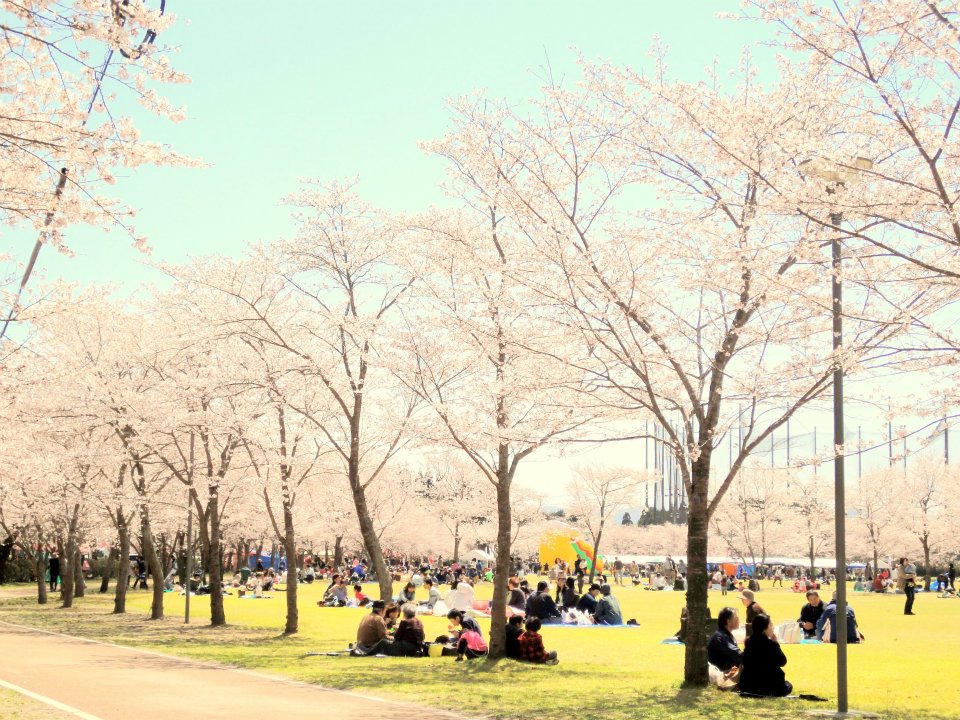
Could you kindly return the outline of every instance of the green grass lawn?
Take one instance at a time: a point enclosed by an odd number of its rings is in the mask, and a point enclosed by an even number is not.
[[[28,597],[0,599],[0,619],[279,674],[309,682],[498,718],[534,715],[546,719],[595,718],[731,718],[749,715],[766,718],[793,718],[803,710],[828,708],[832,705],[791,700],[749,700],[716,691],[681,691],[683,648],[659,643],[677,630],[684,593],[642,591],[631,587],[615,588],[626,618],[637,618],[640,629],[544,628],[546,648],[559,651],[560,666],[536,666],[509,661],[454,663],[452,658],[424,659],[305,657],[306,653],[340,650],[353,640],[362,610],[318,608],[315,604],[325,585],[301,586],[300,635],[290,638],[281,637],[286,603],[281,592],[266,601],[226,597],[227,628],[209,628],[206,598],[191,598],[192,624],[183,626],[183,597],[166,594],[167,620],[155,624],[144,620],[151,596],[143,591],[131,594],[127,617],[111,616],[111,596],[89,595],[72,610],[38,606]],[[853,708],[877,712],[891,718],[943,718],[960,716],[960,685],[956,671],[960,637],[960,601],[920,594],[913,618],[902,615],[903,596],[856,594],[850,598],[867,643],[849,648],[850,703]],[[835,647],[823,645],[788,645],[786,675],[797,691],[835,699]],[[767,589],[757,596],[776,622],[797,618],[803,597],[788,591]],[[710,605],[715,616],[725,604],[740,603],[734,596],[711,592]],[[424,618],[428,639],[446,631],[446,619]],[[489,598],[491,585],[480,585],[476,595]]]

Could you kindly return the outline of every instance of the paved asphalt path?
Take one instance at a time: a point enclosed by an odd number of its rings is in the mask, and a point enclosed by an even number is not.
[[[249,718],[277,718],[288,720],[340,717],[352,720],[457,720],[455,714],[284,680],[253,672],[171,657],[152,652],[87,641],[58,634],[46,633],[0,622],[0,686],[15,690],[86,720],[168,720],[177,717],[205,720]]]

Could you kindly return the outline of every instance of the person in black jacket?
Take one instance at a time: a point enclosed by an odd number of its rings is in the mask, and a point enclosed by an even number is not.
[[[540,581],[537,588],[537,592],[530,596],[527,602],[525,610],[525,614],[527,618],[536,617],[540,619],[543,624],[558,624],[561,620],[561,615],[555,603],[548,590],[548,583],[545,581]]]
[[[519,639],[524,630],[524,617],[518,614],[510,617],[506,626],[506,635],[505,652],[507,658],[520,659],[520,648]]]
[[[579,595],[575,590],[575,583],[576,581],[574,577],[566,577],[565,586],[562,592],[560,604],[563,610],[569,610],[575,608],[579,600]]]
[[[786,680],[782,668],[787,664],[787,660],[776,638],[769,616],[760,613],[753,621],[751,637],[746,640],[740,682],[740,692],[749,694],[772,697],[783,697],[789,695],[793,689],[792,684]]]
[[[595,583],[590,586],[589,591],[581,596],[578,601],[576,606],[576,610],[591,615],[595,612],[597,604],[597,598],[600,593],[600,585]]]
[[[739,616],[736,610],[730,607],[725,607],[720,612],[717,620],[718,628],[708,641],[708,659],[710,663],[724,673],[732,674],[737,669],[742,666],[743,656],[732,634],[739,626]]]
[[[816,630],[817,624],[824,610],[824,606],[817,590],[808,590],[806,593],[807,603],[802,607],[800,617],[798,621],[806,638],[814,638],[816,635]]]

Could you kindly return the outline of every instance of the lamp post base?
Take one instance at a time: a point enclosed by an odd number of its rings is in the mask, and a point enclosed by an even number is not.
[[[849,710],[845,712],[839,712],[835,710],[810,710],[806,714],[814,717],[843,719],[850,718],[861,718],[874,719],[882,717],[876,713],[854,710]]]

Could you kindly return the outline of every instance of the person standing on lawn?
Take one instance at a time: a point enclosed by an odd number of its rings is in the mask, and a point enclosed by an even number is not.
[[[904,556],[900,561],[900,578],[903,585],[903,589],[906,596],[906,600],[904,608],[904,615],[914,615],[913,609],[915,594],[917,572],[915,564],[911,562]]]

